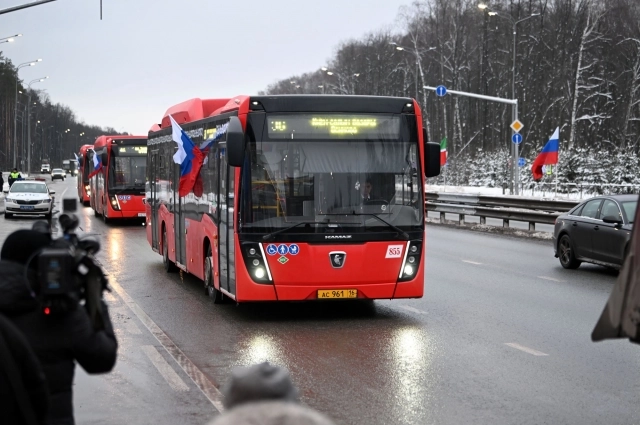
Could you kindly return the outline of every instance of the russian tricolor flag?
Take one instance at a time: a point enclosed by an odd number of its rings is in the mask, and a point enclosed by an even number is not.
[[[180,197],[184,197],[192,191],[198,197],[202,196],[203,190],[203,183],[200,175],[200,171],[211,146],[220,139],[227,129],[227,123],[215,132],[214,137],[203,142],[199,148],[195,144],[170,114],[169,118],[172,126],[172,139],[178,144],[178,149],[173,158],[175,163],[180,165],[180,179],[178,191]]]
[[[94,170],[89,174],[88,178],[91,178],[99,173],[103,166],[101,160],[100,155],[98,155],[94,150],[93,155],[93,162]]]
[[[542,169],[545,165],[558,164],[559,136],[559,127],[557,127],[553,134],[533,163],[532,168],[533,178],[537,181],[541,179],[544,175]]]

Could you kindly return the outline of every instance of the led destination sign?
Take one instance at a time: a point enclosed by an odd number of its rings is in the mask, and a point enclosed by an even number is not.
[[[373,139],[396,138],[399,132],[400,121],[398,116],[386,115],[355,115],[337,114],[333,115],[301,114],[299,115],[273,115],[268,118],[268,136],[272,139],[298,139],[302,138],[317,139]]]
[[[119,156],[142,156],[147,155],[147,146],[117,146],[117,152]]]

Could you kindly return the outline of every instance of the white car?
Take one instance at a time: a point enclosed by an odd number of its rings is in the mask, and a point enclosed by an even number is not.
[[[14,182],[5,198],[5,219],[9,219],[16,215],[32,215],[37,214],[44,215],[47,219],[51,218],[54,200],[53,196],[55,192],[49,189],[47,185],[44,181],[36,180],[20,180]]]
[[[54,168],[51,172],[51,177],[52,181],[58,179],[60,179],[64,181],[66,177],[66,174],[64,170],[59,168]]]

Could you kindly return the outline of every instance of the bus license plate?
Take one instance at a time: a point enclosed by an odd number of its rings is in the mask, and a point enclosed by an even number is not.
[[[30,211],[34,210],[34,206],[20,206],[20,210],[25,210]]]
[[[138,213],[138,217],[146,217],[146,213]]]
[[[317,295],[318,299],[339,298],[357,298],[357,289],[344,289],[342,290],[318,290]]]

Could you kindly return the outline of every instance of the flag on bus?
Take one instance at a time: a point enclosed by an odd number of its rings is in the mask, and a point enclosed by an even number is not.
[[[94,151],[93,156],[93,164],[94,170],[89,174],[88,178],[91,178],[99,173],[103,167],[101,159],[101,156],[99,155]]]
[[[442,166],[446,165],[447,161],[447,140],[445,136],[440,143],[440,165]]]
[[[557,127],[553,134],[533,163],[532,166],[533,179],[537,181],[543,177],[543,166],[548,165],[553,165],[558,163],[559,137],[559,127]]]
[[[228,124],[226,124],[217,129],[213,137],[206,140],[198,147],[173,118],[170,114],[169,116],[172,127],[172,139],[178,144],[178,149],[173,158],[175,163],[180,165],[180,178],[178,191],[181,198],[193,191],[198,198],[203,195],[203,185],[200,171],[205,160],[212,145],[220,139],[226,132]]]

